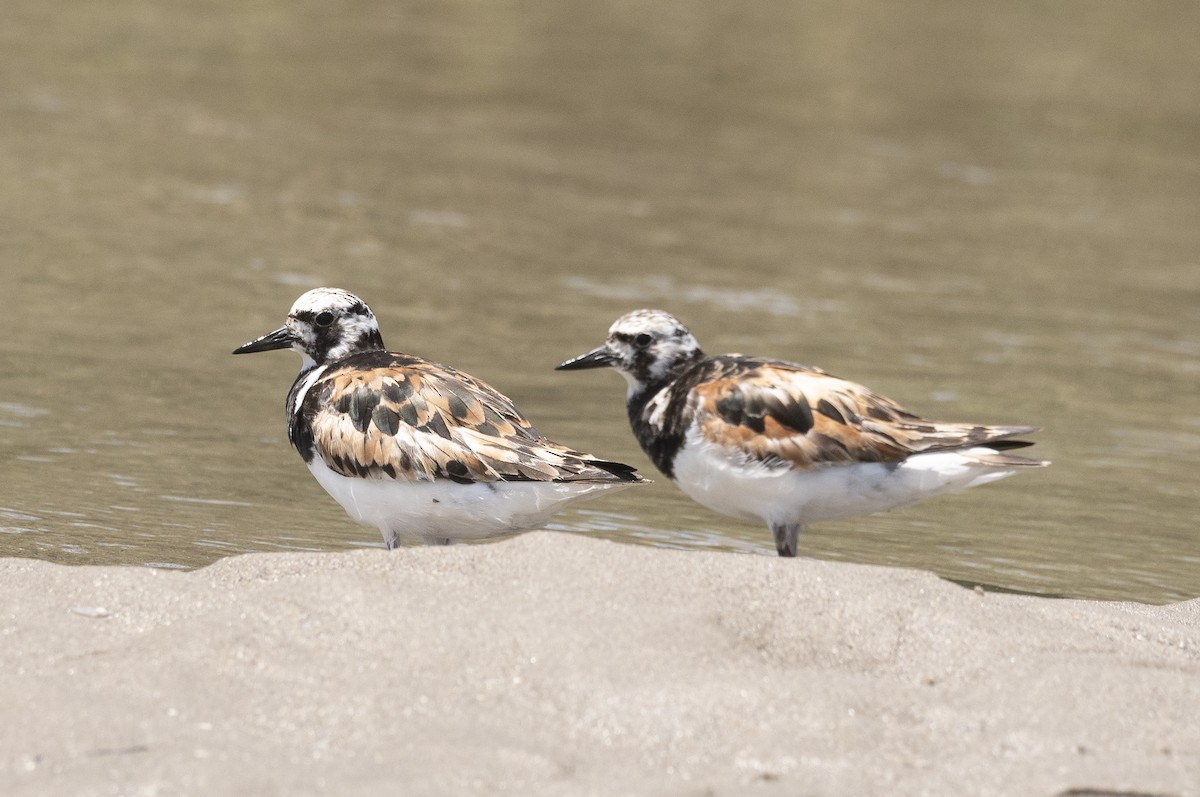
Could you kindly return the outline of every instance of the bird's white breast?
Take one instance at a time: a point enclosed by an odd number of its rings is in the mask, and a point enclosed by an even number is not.
[[[782,465],[770,467],[743,459],[740,455],[703,438],[692,429],[674,462],[675,481],[693,500],[717,512],[748,521],[806,525],[813,522],[843,519],[908,505],[928,497],[971,487],[1012,475],[1016,470],[982,465],[971,456],[996,453],[986,448],[917,454],[899,463],[866,462],[799,470]]]
[[[545,525],[553,514],[573,502],[593,497],[607,491],[632,486],[631,482],[592,483],[576,482],[501,481],[461,484],[446,480],[411,482],[398,480],[348,477],[331,470],[318,455],[307,465],[320,484],[345,510],[351,518],[362,524],[379,528],[386,542],[485,539]]]

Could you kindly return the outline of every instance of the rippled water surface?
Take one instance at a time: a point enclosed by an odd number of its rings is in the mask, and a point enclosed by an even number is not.
[[[0,554],[66,562],[195,567],[236,552],[380,546],[377,531],[354,526],[314,482],[285,440],[281,405],[299,362],[290,352],[233,358],[231,348],[278,325],[297,294],[320,283],[348,287],[373,304],[389,346],[452,363],[499,386],[551,437],[650,469],[625,426],[622,382],[614,373],[553,373],[554,364],[599,343],[613,318],[636,306],[659,305],[683,317],[710,352],[737,350],[807,362],[870,385],[923,414],[953,420],[1044,425],[1037,449],[1054,467],[890,514],[812,527],[801,541],[804,555],[929,569],[960,581],[1055,595],[1164,601],[1200,596],[1200,110],[1196,4],[966,2],[813,4],[442,3],[148,2],[49,4],[17,0],[0,9],[0,270],[6,320],[0,342]],[[663,480],[563,514],[558,527],[630,542],[772,554],[767,530],[708,513]]]

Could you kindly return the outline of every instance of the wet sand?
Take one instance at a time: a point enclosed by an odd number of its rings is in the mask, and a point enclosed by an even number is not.
[[[191,572],[55,565],[23,559],[0,559],[2,658],[0,748],[0,793],[8,795],[87,794],[808,794],[1051,795],[1073,790],[1195,795],[1200,781],[1200,601],[1163,606],[1044,599],[969,590],[922,572],[806,560],[644,548],[538,532],[498,544],[409,550],[243,555]]]

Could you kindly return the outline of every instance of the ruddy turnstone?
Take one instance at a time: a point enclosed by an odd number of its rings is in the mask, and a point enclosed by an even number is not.
[[[438,543],[490,537],[544,525],[552,515],[570,503],[645,481],[629,466],[572,450],[542,437],[505,396],[487,384],[460,371],[410,355],[386,351],[375,316],[361,299],[341,289],[318,288],[301,295],[292,307],[283,326],[234,350],[238,354],[292,348],[300,354],[303,365],[286,399],[288,437],[322,487],[359,523],[379,528],[389,549],[402,540]]]
[[[642,309],[623,316],[611,326],[605,345],[558,365],[559,371],[614,366],[628,381],[627,410],[634,434],[653,463],[695,501],[722,514],[770,525],[779,556],[795,556],[799,534],[809,523],[874,513],[1006,477],[1024,468],[1049,464],[1005,453],[1032,443],[1011,438],[1038,431],[1031,426],[988,426],[930,421],[913,414],[886,397],[813,367],[737,354],[706,356],[689,330],[666,311]]]

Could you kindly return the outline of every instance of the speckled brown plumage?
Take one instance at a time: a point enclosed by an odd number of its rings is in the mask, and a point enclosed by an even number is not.
[[[899,404],[858,384],[832,376],[820,370],[789,363],[728,355],[709,358],[697,366],[698,383],[689,391],[684,424],[695,422],[705,437],[725,447],[742,451],[749,459],[780,459],[799,469],[855,462],[897,462],[917,453],[989,444],[1036,431],[1032,426],[988,426],[928,421],[904,409]]]
[[[541,436],[508,399],[489,385],[455,369],[404,354],[376,350],[348,357],[331,366],[307,391],[298,412],[298,429],[294,440],[303,455],[319,455],[330,468],[344,476],[422,481],[445,479],[463,483],[505,480],[557,481],[631,479],[634,469],[561,446]],[[311,447],[304,446],[311,434]]]

